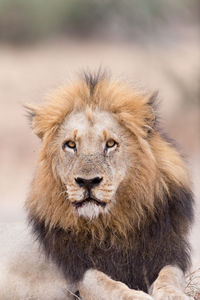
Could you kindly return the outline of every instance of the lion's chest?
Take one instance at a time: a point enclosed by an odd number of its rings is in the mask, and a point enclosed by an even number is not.
[[[71,234],[66,238],[61,239],[61,236],[57,235],[57,246],[55,246],[54,251],[51,246],[50,254],[57,263],[61,267],[66,278],[72,281],[79,281],[87,270],[90,268],[94,268],[101,271],[110,276],[112,279],[121,281],[128,285],[129,287],[146,291],[147,288],[144,279],[142,253],[137,249],[141,249],[138,247],[130,247],[125,250],[122,242],[119,244],[111,246],[108,241],[99,245],[92,244],[89,240],[86,241],[76,238]]]

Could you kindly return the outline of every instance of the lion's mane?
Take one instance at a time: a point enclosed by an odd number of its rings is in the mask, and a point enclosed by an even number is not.
[[[34,132],[42,139],[42,147],[36,172],[26,204],[30,222],[35,232],[41,241],[47,254],[60,266],[67,279],[74,281],[80,280],[87,268],[96,268],[106,273],[114,279],[122,281],[132,288],[147,290],[149,284],[153,282],[162,267],[168,264],[176,264],[185,272],[189,264],[189,249],[186,238],[193,214],[192,207],[192,198],[188,176],[183,160],[170,141],[166,139],[160,131],[155,109],[155,95],[142,94],[125,84],[110,80],[101,74],[85,74],[83,78],[76,83],[58,90],[43,106],[37,107],[27,106],[31,115]],[[92,221],[74,216],[70,204],[64,199],[64,188],[58,176],[56,169],[55,151],[56,151],[55,139],[60,127],[67,115],[73,111],[83,111],[88,107],[113,113],[121,125],[126,127],[137,140],[137,150],[134,154],[136,162],[116,195],[117,201],[110,214],[101,215]],[[130,144],[130,153],[132,148]]]

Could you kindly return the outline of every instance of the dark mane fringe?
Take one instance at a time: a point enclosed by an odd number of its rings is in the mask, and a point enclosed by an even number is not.
[[[45,224],[45,220],[40,220],[37,216],[29,215],[29,221],[32,227],[34,233],[43,246],[46,254],[49,257],[60,267],[66,279],[72,282],[76,282],[81,280],[86,270],[90,268],[94,268],[103,272],[108,275],[113,279],[123,282],[131,288],[141,290],[147,293],[148,289],[147,281],[151,285],[157,277],[161,269],[167,265],[178,265],[185,273],[190,265],[190,248],[185,235],[193,218],[193,212],[192,205],[193,201],[191,192],[175,185],[170,198],[168,194],[165,195],[165,200],[162,206],[160,206],[160,201],[156,201],[155,210],[155,218],[152,218],[147,212],[147,222],[139,229],[135,232],[130,232],[129,239],[129,248],[125,249],[123,241],[111,245],[110,240],[110,229],[107,227],[107,234],[102,244],[92,241],[91,234],[88,230],[87,238],[83,238],[82,233],[76,234],[70,230],[65,230],[58,226],[51,228]]]
[[[109,76],[108,71],[107,71],[101,67],[100,66],[96,72],[94,70],[93,72],[89,71],[83,71],[81,76],[87,85],[89,89],[91,95],[93,94],[95,89],[99,82],[100,82],[104,80],[109,78]]]

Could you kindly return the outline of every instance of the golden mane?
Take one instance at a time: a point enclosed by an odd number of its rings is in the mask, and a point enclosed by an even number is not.
[[[189,184],[187,172],[181,157],[170,143],[165,140],[157,129],[155,112],[152,105],[153,95],[144,94],[131,87],[127,84],[101,77],[97,81],[86,78],[80,80],[70,86],[61,88],[51,95],[46,103],[39,107],[27,106],[32,116],[33,130],[42,140],[42,148],[40,152],[37,169],[26,204],[29,215],[45,222],[46,227],[53,228],[59,227],[65,230],[71,230],[78,233],[82,232],[83,239],[90,233],[94,240],[103,240],[105,235],[109,233],[113,241],[122,237],[128,237],[130,231],[134,231],[133,220],[136,228],[148,220],[149,215],[153,216],[156,210],[163,205],[163,198],[166,193],[170,196],[174,193],[174,187],[188,188]],[[137,141],[137,165],[133,166],[133,172],[129,172],[129,178],[123,183],[117,195],[116,205],[109,214],[102,215],[97,219],[90,221],[74,216],[70,204],[65,200],[64,189],[62,183],[57,175],[55,155],[56,148],[55,139],[61,125],[67,116],[73,111],[84,111],[89,107],[93,110],[101,110],[111,112],[121,125],[127,128]],[[130,152],[133,149],[130,144]],[[130,203],[130,198],[134,205]]]

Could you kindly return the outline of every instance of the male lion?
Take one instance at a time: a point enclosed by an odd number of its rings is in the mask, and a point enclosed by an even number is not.
[[[76,83],[58,90],[47,103],[39,107],[28,106],[32,119],[33,130],[42,140],[42,147],[36,172],[26,204],[30,221],[35,232],[44,247],[46,253],[59,267],[67,280],[75,283],[82,299],[86,300],[129,299],[184,300],[189,298],[184,294],[184,274],[189,264],[189,249],[187,241],[187,234],[193,216],[192,199],[187,172],[181,157],[173,146],[160,132],[153,104],[155,96],[140,93],[125,84],[109,80],[106,76],[99,74],[86,74]]]

